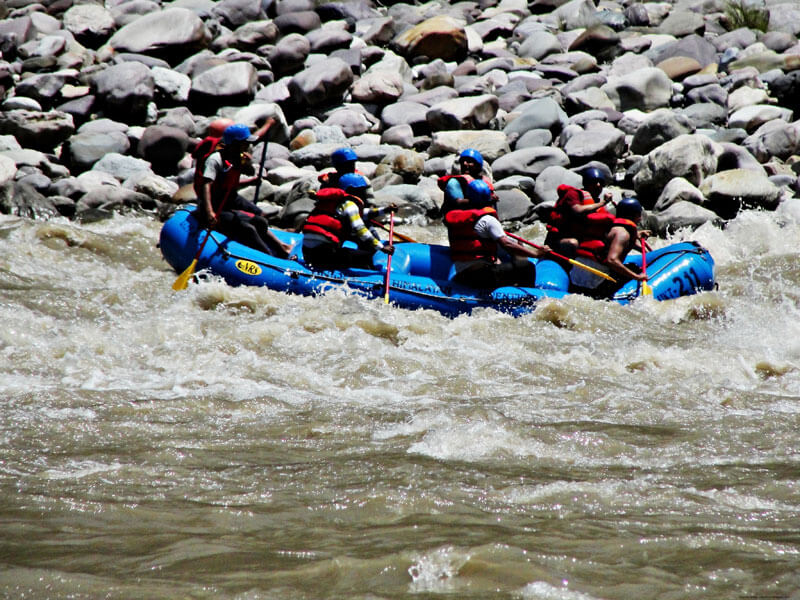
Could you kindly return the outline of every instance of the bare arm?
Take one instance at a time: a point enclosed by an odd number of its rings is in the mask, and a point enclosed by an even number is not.
[[[571,212],[575,215],[584,215],[595,211],[606,206],[610,201],[611,203],[612,196],[611,192],[606,192],[601,200],[592,204],[585,205],[583,204],[571,204],[570,207]]]
[[[606,263],[611,269],[618,273],[629,277],[638,281],[646,281],[648,278],[641,273],[636,273],[623,264],[623,260],[626,254],[626,249],[630,241],[630,233],[621,227],[613,227],[609,233],[609,248]]]
[[[211,190],[213,181],[204,178],[202,188],[202,196],[201,200],[209,222],[212,225],[216,224],[218,217],[216,213],[214,212],[212,202],[212,194]]]
[[[498,244],[510,254],[518,256],[533,258],[538,258],[546,255],[549,249],[545,246],[541,248],[527,247],[506,236],[497,239]]]

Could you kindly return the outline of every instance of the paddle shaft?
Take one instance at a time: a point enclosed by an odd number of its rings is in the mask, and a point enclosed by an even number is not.
[[[392,254],[387,255],[387,267],[385,279],[385,290],[384,299],[385,303],[389,304],[389,294],[390,284],[391,270]],[[390,235],[389,240],[389,246],[393,245],[392,237],[394,233],[393,229],[394,221],[394,212],[390,212],[390,222],[389,231]]]
[[[551,250],[547,250],[542,246],[538,245],[512,233],[504,232],[507,236],[522,243],[526,244],[538,249],[542,250],[559,259],[566,261],[570,264],[579,268],[581,268],[610,281],[616,283],[615,279],[606,273],[575,260],[562,255]]]
[[[642,249],[642,274],[646,279],[647,275],[647,262],[646,257],[647,249],[647,244],[644,236],[640,236],[640,241]],[[647,296],[652,296],[653,292],[651,287],[645,278],[641,286],[642,295]]]
[[[259,193],[261,184],[262,176],[266,158],[268,141],[264,138],[264,144],[261,155],[260,160],[255,189],[254,199],[254,203],[258,202]]]

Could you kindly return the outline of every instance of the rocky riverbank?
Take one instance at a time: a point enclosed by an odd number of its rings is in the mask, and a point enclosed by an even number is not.
[[[498,189],[500,217],[507,222],[534,222],[554,201],[559,183],[580,184],[579,170],[591,164],[607,171],[617,196],[636,195],[647,209],[647,225],[659,232],[733,218],[742,208],[773,209],[798,195],[800,124],[793,116],[800,103],[800,6],[793,2],[739,5],[717,0],[646,3],[581,0],[511,0],[410,5],[368,1],[315,3],[310,0],[174,0],[87,0],[6,0],[0,9],[0,212],[46,219],[58,215],[85,220],[104,218],[118,211],[140,210],[164,217],[176,204],[193,200],[191,149],[214,118],[225,116],[254,126],[270,116],[279,119],[267,147],[268,176],[258,198],[277,226],[293,227],[312,206],[308,195],[334,149],[348,144],[358,153],[358,169],[371,177],[377,204],[398,203],[404,216],[421,222],[435,215],[442,198],[436,179],[451,170],[456,154],[465,147],[479,148],[489,164]],[[254,186],[241,191],[253,199]]]

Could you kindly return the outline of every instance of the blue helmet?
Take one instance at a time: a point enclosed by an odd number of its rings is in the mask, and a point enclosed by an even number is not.
[[[241,123],[237,123],[228,126],[223,132],[222,136],[224,144],[230,144],[234,142],[242,142],[240,141],[254,142],[258,140],[257,136],[251,134],[250,128],[246,125]]]
[[[338,187],[343,190],[346,191],[350,189],[360,189],[367,188],[369,184],[365,178],[361,175],[356,173],[348,173],[341,175],[338,181]]]
[[[482,169],[484,162],[483,158],[481,154],[477,149],[469,148],[462,151],[458,159],[468,158],[474,160]]]
[[[642,215],[642,207],[639,201],[633,197],[628,197],[621,200],[616,206],[616,216],[623,218],[636,218]]]
[[[606,176],[604,172],[600,169],[595,167],[591,167],[582,172],[582,180],[584,185],[595,182],[599,182],[604,185],[606,182]]]
[[[493,203],[493,194],[491,189],[485,181],[479,179],[475,179],[468,184],[465,193],[466,197],[474,207],[480,208],[494,204]]]
[[[355,152],[350,148],[345,147],[336,150],[332,153],[331,157],[331,161],[334,167],[338,169],[341,166],[348,162],[357,160],[357,156]]]

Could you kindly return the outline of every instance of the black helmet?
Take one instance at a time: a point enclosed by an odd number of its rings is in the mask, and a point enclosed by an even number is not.
[[[591,167],[582,172],[582,176],[583,184],[586,185],[590,183],[599,181],[601,184],[605,185],[606,181],[606,176],[604,172],[600,169],[595,167]]]
[[[639,201],[633,197],[628,197],[621,200],[616,206],[616,217],[627,218],[633,219],[641,216],[643,210]]]

